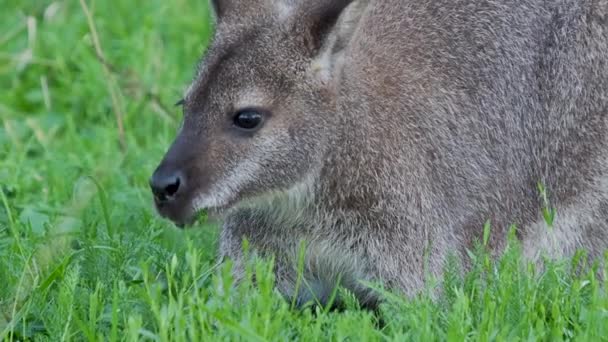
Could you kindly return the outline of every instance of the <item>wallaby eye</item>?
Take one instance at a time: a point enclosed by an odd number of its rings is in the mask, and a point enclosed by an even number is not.
[[[235,126],[239,128],[244,130],[251,131],[256,129],[260,127],[263,121],[263,115],[258,111],[254,109],[246,109],[240,111],[236,113],[233,120]]]

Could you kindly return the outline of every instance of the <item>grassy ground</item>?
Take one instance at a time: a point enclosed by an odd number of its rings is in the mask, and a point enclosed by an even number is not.
[[[501,260],[492,263],[481,247],[472,253],[474,270],[464,275],[455,263],[449,266],[444,281],[428,281],[443,290],[443,295],[433,300],[428,291],[411,300],[385,292],[386,303],[377,315],[360,309],[353,299],[342,313],[318,309],[295,310],[273,290],[269,261],[250,265],[259,283],[256,289],[248,282],[233,291],[230,287],[229,265],[214,265],[217,228],[206,224],[183,233],[155,216],[146,181],[176,131],[180,113],[172,106],[188,83],[211,30],[204,1],[86,1],[91,19],[80,1],[0,0],[0,251],[0,340],[158,340],[162,341],[223,340],[428,340],[608,340],[608,294],[595,275],[607,270],[588,270],[574,274],[575,265],[585,256],[548,265],[543,273],[522,262],[516,240]]]

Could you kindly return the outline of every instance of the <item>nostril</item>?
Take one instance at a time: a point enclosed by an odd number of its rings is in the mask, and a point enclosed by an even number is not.
[[[183,187],[183,182],[179,174],[171,175],[163,175],[163,173],[155,173],[150,180],[150,186],[155,198],[157,202],[162,203],[167,202],[173,200],[178,193],[181,187]]]
[[[165,194],[170,197],[174,196],[178,191],[180,186],[180,184],[181,182],[179,177],[176,177],[172,183],[167,185],[165,189]]]

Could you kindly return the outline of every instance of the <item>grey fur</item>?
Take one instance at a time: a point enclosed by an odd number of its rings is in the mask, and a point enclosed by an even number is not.
[[[235,259],[237,276],[242,270],[242,242],[245,237],[257,254],[276,256],[277,287],[288,296],[325,299],[338,280],[369,306],[377,300],[359,281],[377,280],[411,295],[423,286],[426,272],[438,275],[449,253],[460,255],[482,236],[483,223],[490,218],[493,228],[489,246],[497,253],[503,250],[509,224],[516,224],[527,256],[536,260],[543,252],[556,257],[572,254],[578,248],[587,248],[592,256],[599,256],[608,246],[608,174],[606,137],[608,104],[608,0],[417,0],[365,0],[345,1],[315,0],[217,0],[221,8],[216,36],[185,101],[184,128],[158,170],[179,169],[185,174],[187,187],[162,214],[178,222],[185,222],[204,206],[216,207],[225,219],[221,234],[220,255]],[[272,111],[263,128],[251,136],[239,135],[230,128],[230,115],[249,100]],[[553,231],[544,226],[536,183],[544,183],[557,214]],[[306,241],[305,275],[310,289],[295,293],[297,254],[301,242]],[[338,9],[339,20],[331,16]]]

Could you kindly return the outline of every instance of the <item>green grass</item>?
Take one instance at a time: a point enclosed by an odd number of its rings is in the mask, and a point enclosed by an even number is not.
[[[80,1],[0,0],[0,235],[0,340],[149,340],[172,341],[221,340],[434,340],[608,340],[608,294],[596,275],[607,272],[597,267],[576,272],[584,253],[571,260],[548,263],[542,272],[523,261],[516,240],[499,261],[493,262],[481,246],[471,253],[473,269],[464,275],[453,261],[441,281],[429,280],[429,290],[410,300],[378,289],[387,299],[377,314],[365,311],[345,292],[346,310],[337,313],[320,308],[294,309],[274,291],[270,261],[251,263],[248,275],[256,274],[257,287],[248,282],[232,290],[228,264],[215,265],[217,227],[202,224],[183,233],[155,216],[146,181],[174,135],[181,115],[171,104],[178,100],[193,74],[211,30],[205,2],[180,0],[118,1],[87,1],[94,22],[88,22]],[[96,28],[103,57],[97,55],[91,24]],[[124,125],[124,137],[118,128],[117,114]]]

